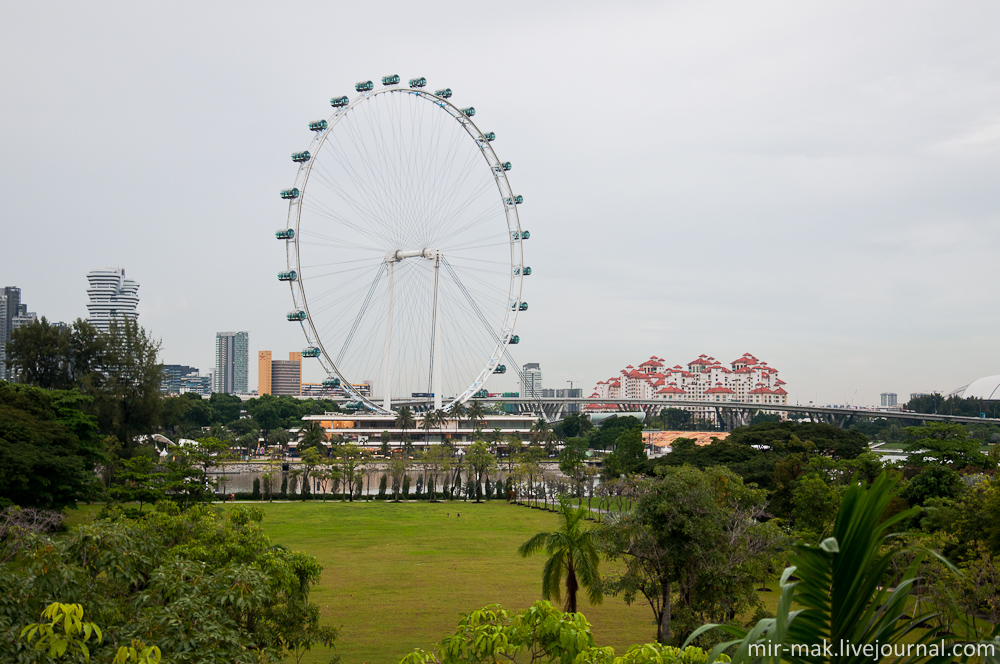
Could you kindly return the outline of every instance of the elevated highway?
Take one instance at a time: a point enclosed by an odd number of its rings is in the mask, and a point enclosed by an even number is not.
[[[811,421],[826,423],[842,428],[848,427],[859,418],[884,418],[919,422],[984,423],[1000,425],[1000,419],[873,409],[823,407],[808,405],[787,405],[729,402],[686,401],[676,400],[602,399],[562,398],[558,397],[518,398],[493,397],[481,399],[481,403],[515,404],[519,413],[534,412],[550,421],[563,418],[570,403],[581,407],[597,403],[603,406],[617,408],[617,412],[644,411],[648,417],[659,415],[661,411],[671,408],[692,407],[713,411],[728,431],[737,426],[748,424],[757,412],[778,413],[808,417]],[[418,408],[422,404],[414,404]]]

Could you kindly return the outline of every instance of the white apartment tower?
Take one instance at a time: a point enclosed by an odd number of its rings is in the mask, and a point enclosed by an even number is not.
[[[213,392],[232,394],[248,394],[248,332],[244,331],[236,332],[228,332],[218,332],[216,338],[216,359],[215,372],[213,376]]]
[[[523,366],[523,372],[521,377],[520,392],[521,397],[533,398],[542,396],[542,372],[538,363],[528,363]]]
[[[135,321],[137,317],[138,293],[139,284],[132,280],[125,278],[125,270],[121,268],[106,268],[89,272],[87,276],[89,284],[87,292],[89,298],[88,309],[88,322],[102,332],[108,332],[112,320],[130,320]]]

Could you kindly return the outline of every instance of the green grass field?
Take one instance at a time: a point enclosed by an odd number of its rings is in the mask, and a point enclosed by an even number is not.
[[[262,503],[266,511],[264,526],[273,541],[317,557],[324,568],[321,583],[312,589],[312,598],[321,608],[326,623],[341,628],[337,649],[345,664],[393,664],[415,647],[426,648],[454,631],[461,614],[494,602],[510,609],[523,609],[540,598],[542,555],[521,559],[515,549],[533,534],[557,528],[556,514],[503,503],[332,503]],[[626,606],[620,598],[606,598],[603,604],[592,608],[582,596],[579,608],[591,622],[598,645],[612,645],[620,655],[628,645],[651,641],[655,636],[651,610],[644,602]],[[70,524],[80,523],[99,508],[89,506],[70,514]],[[307,654],[305,662],[326,662],[329,656],[320,651]]]

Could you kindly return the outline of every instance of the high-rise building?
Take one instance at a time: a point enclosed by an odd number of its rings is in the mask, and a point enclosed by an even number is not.
[[[520,393],[523,397],[534,398],[542,396],[542,372],[538,363],[528,363],[523,366],[523,371],[520,383]]]
[[[217,393],[238,394],[246,394],[248,390],[248,331],[229,332],[218,332],[216,338],[216,363],[212,391]]]
[[[206,396],[212,394],[212,380],[210,375],[202,376],[197,368],[183,365],[163,365],[160,390],[162,394],[175,395],[184,394],[190,392]]]
[[[272,360],[272,351],[258,351],[258,393],[262,395],[266,394],[299,396],[302,391],[301,374],[302,356],[301,352],[289,352],[289,360]]]
[[[20,287],[7,286],[0,294],[0,380],[10,380],[6,359],[6,346],[12,332],[14,320],[22,311]]]
[[[87,291],[89,301],[87,306],[89,314],[88,322],[102,332],[108,332],[112,320],[134,320],[138,317],[137,306],[139,301],[138,294],[139,283],[125,278],[125,270],[121,268],[106,268],[89,272],[87,276],[89,284]]]
[[[885,407],[892,408],[897,406],[897,393],[881,393],[881,407]]]

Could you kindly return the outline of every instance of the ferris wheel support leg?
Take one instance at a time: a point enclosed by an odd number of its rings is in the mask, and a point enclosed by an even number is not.
[[[431,368],[430,391],[434,396],[434,410],[440,410],[442,406],[441,382],[440,375],[440,343],[439,339],[440,317],[439,290],[439,272],[441,260],[440,253],[435,257],[433,272],[433,298],[432,329]]]
[[[383,398],[383,409],[391,411],[391,385],[393,370],[391,358],[392,352],[394,294],[394,268],[395,260],[387,260],[386,323],[386,332],[384,348],[384,375]]]

